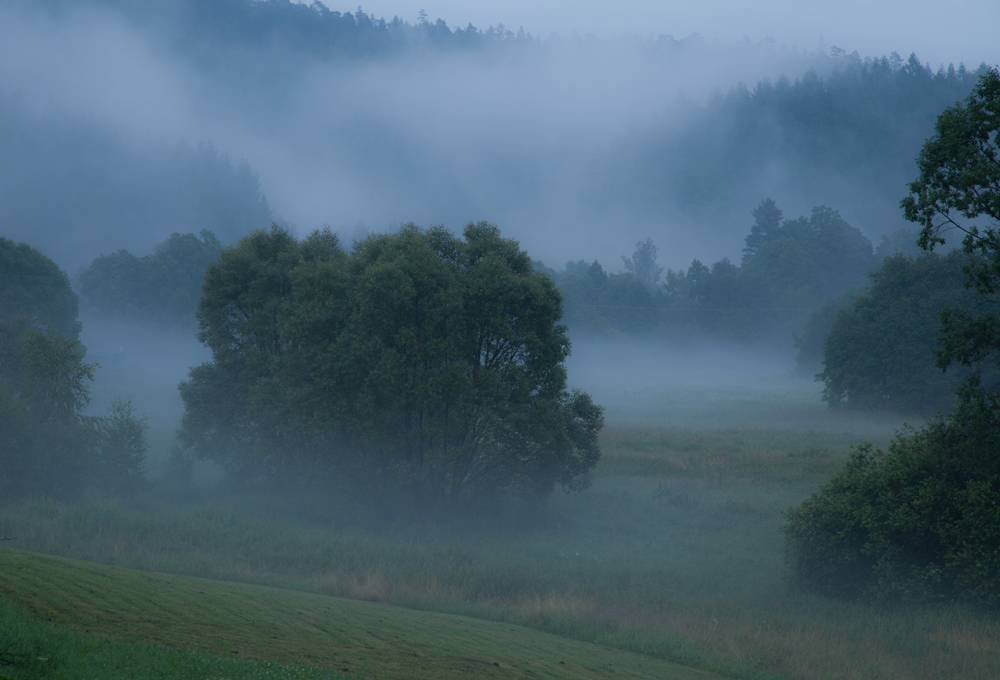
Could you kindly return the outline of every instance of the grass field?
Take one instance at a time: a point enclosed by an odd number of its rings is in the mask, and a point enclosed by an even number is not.
[[[510,531],[435,528],[399,525],[375,531],[289,523],[252,517],[218,506],[158,513],[99,503],[73,507],[38,501],[0,510],[0,535],[18,537],[9,546],[137,569],[271,586],[475,618],[519,626],[741,678],[996,678],[1000,667],[1000,624],[991,616],[955,607],[893,610],[827,601],[796,591],[787,583],[779,531],[782,509],[798,501],[840,465],[848,445],[833,434],[737,430],[696,432],[631,426],[607,430],[604,456],[593,488],[582,495],[555,498],[545,523]]]
[[[79,631],[67,626],[57,626],[6,600],[0,600],[0,677],[9,680],[73,680],[90,679],[169,680],[258,678],[268,680],[333,680],[350,676],[314,667],[289,665],[263,660],[215,656],[186,649],[141,641],[135,641]]]
[[[955,606],[893,608],[825,600],[796,590],[788,581],[780,530],[783,510],[801,501],[841,467],[852,445],[866,439],[884,445],[902,421],[828,413],[819,400],[816,386],[802,380],[770,385],[750,376],[741,381],[707,381],[679,389],[639,368],[612,387],[599,374],[582,374],[582,385],[608,406],[609,425],[602,436],[603,455],[591,489],[579,495],[557,495],[537,522],[513,528],[396,524],[378,527],[338,519],[267,497],[264,491],[225,496],[206,485],[184,505],[172,504],[152,493],[122,505],[95,502],[73,507],[38,501],[0,508],[0,537],[17,537],[5,546],[125,568],[273,587],[409,609],[408,617],[437,612],[481,625],[504,624],[532,638],[539,631],[572,640],[743,679],[793,678],[902,679],[1000,678],[1000,623],[994,615]],[[464,628],[430,636],[440,645],[466,645]],[[504,664],[523,641],[486,656],[470,654],[468,658]],[[366,668],[372,678],[392,677],[375,662]],[[477,662],[467,669],[470,676],[490,669]]]
[[[159,649],[176,650],[165,659],[193,658],[203,663],[213,657],[230,660],[211,670],[213,677],[253,677],[262,668],[291,677],[352,677],[426,680],[477,677],[536,678],[603,678],[615,673],[624,677],[672,680],[711,680],[718,677],[648,657],[540,633],[529,629],[469,618],[264,587],[134,571],[10,550],[0,550],[0,594],[35,618],[118,640],[144,642],[146,648],[132,649],[134,657]],[[45,656],[35,665],[54,672],[73,662]],[[272,662],[232,664],[232,659],[254,659]],[[52,654],[43,648],[33,657]]]

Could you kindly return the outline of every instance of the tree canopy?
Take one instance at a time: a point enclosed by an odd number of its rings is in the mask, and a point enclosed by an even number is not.
[[[1000,405],[994,396],[976,395],[946,416],[933,419],[925,428],[903,430],[884,451],[867,444],[856,448],[844,469],[802,504],[788,511],[785,530],[789,562],[799,583],[827,596],[874,601],[930,601],[959,600],[1000,609],[1000,514],[996,500],[1000,479],[997,453],[1000,447]]]
[[[466,226],[461,240],[441,228],[402,227],[397,233],[368,236],[347,253],[333,234],[322,230],[299,242],[278,226],[246,236],[209,268],[198,314],[201,340],[212,350],[213,360],[194,369],[180,389],[185,406],[181,437],[197,456],[215,459],[234,472],[296,478],[318,474],[359,485],[381,503],[412,501],[431,508],[451,507],[472,499],[496,496],[546,497],[558,485],[574,490],[585,486],[599,455],[596,438],[602,424],[602,410],[586,394],[567,391],[563,361],[570,351],[561,317],[561,297],[549,277],[537,271],[515,241],[502,238],[496,227],[483,222]]]
[[[627,272],[644,284],[652,292],[658,288],[663,269],[656,262],[658,250],[651,238],[636,243],[636,249],[630,258],[622,257],[623,263]]]
[[[0,237],[0,321],[22,319],[37,327],[49,328],[73,340],[79,335],[80,327],[78,320],[78,301],[67,276],[57,264],[37,250],[27,244]]]
[[[945,410],[954,403],[956,391],[968,371],[943,372],[938,368],[935,355],[942,311],[947,308],[968,309],[974,298],[963,286],[964,270],[969,258],[959,251],[953,251],[943,258],[931,253],[915,259],[900,255],[887,258],[871,276],[871,287],[855,298],[852,305],[837,316],[826,338],[823,349],[824,368],[817,378],[825,383],[823,398],[831,407],[867,410],[883,410],[916,414]]]
[[[973,92],[965,101],[948,108],[939,117],[935,127],[936,133],[924,146],[918,159],[919,177],[909,185],[911,194],[901,202],[906,218],[921,226],[920,245],[928,250],[945,243],[951,231],[961,235],[963,249],[974,256],[967,269],[967,284],[981,298],[974,311],[952,310],[945,316],[940,365],[945,368],[953,361],[972,367],[986,361],[1000,362],[1000,313],[997,309],[997,295],[1000,290],[1000,136],[1000,71],[991,68],[980,79]]]
[[[138,257],[125,250],[98,257],[80,275],[81,292],[84,304],[89,308],[114,317],[172,325],[194,325],[197,306],[207,266],[218,258],[222,245],[211,231],[202,230],[200,236],[174,233],[165,241],[157,245],[152,254]]]
[[[771,199],[764,199],[754,211],[755,223],[747,237],[741,266],[724,259],[709,267],[696,260],[687,271],[668,271],[665,294],[668,307],[677,310],[691,310],[687,323],[694,329],[722,338],[744,342],[784,337],[788,340],[804,326],[810,314],[825,302],[864,282],[866,274],[875,263],[871,242],[856,228],[847,223],[836,210],[823,206],[814,207],[809,216],[779,222],[782,213]]]

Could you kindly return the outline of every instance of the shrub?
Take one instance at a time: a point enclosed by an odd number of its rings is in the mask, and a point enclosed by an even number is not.
[[[921,430],[907,429],[897,435],[885,452],[867,444],[856,448],[844,470],[802,504],[786,512],[787,555],[796,581],[805,587],[826,595],[848,599],[864,598],[885,601],[967,600],[995,608],[1000,606],[1000,456],[1000,399],[995,393],[969,389],[949,415],[935,420]]]

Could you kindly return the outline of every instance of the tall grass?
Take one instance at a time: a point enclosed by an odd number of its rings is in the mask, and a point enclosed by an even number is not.
[[[783,510],[801,500],[842,466],[854,438],[848,434],[743,428],[716,430],[630,425],[609,428],[603,436],[604,454],[591,489],[580,495],[554,497],[541,522],[514,530],[398,524],[372,531],[248,516],[238,503],[159,512],[96,503],[73,507],[38,501],[0,509],[0,536],[17,536],[10,546],[129,567],[278,586],[506,621],[746,678],[996,678],[1000,672],[1000,624],[990,615],[956,607],[884,609],[857,603],[832,602],[793,590],[787,581],[780,530]],[[248,504],[264,507],[264,498],[252,498]]]

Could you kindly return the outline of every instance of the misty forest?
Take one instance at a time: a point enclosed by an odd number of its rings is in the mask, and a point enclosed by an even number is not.
[[[977,63],[925,63],[917,53],[862,54],[822,42],[807,50],[768,38],[727,42],[698,34],[533,34],[521,26],[457,27],[422,10],[408,19],[286,0],[6,0],[0,13],[0,678],[574,678],[908,679],[997,678],[1000,665],[1000,73],[988,50]]]

